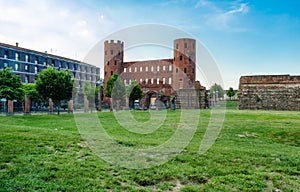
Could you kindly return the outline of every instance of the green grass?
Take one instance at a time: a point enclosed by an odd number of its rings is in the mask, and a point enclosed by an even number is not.
[[[190,143],[181,154],[162,165],[142,170],[134,170],[114,166],[104,161],[94,154],[88,147],[88,143],[82,139],[77,129],[73,115],[62,115],[58,117],[54,115],[0,117],[0,191],[136,191],[270,191],[278,189],[282,191],[300,191],[300,112],[276,111],[238,111],[236,102],[229,102],[223,129],[213,146],[203,155],[198,154],[199,146],[205,132],[205,127],[209,120],[210,110],[201,111],[201,120],[194,137]],[[105,112],[98,114],[101,119],[106,130],[119,144],[127,147],[140,148],[147,146],[156,146],[166,141],[174,133],[176,126],[171,125],[178,123],[179,111],[168,111],[166,123],[153,133],[142,136],[138,134],[129,132],[121,128],[114,117],[113,113]],[[135,111],[132,113],[137,121],[144,122],[150,118],[149,112]]]

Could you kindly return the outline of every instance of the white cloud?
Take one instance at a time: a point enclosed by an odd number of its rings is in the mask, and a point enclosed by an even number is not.
[[[195,8],[209,9],[209,13],[205,14],[206,23],[211,26],[219,30],[223,30],[238,31],[244,31],[245,29],[239,27],[233,26],[234,21],[238,20],[240,14],[245,14],[249,12],[250,8],[248,4],[247,3],[243,3],[243,1],[239,0],[233,2],[227,3],[219,3],[219,4],[212,1],[206,0],[199,0],[195,6]]]
[[[20,0],[14,1],[0,0],[0,21],[1,29],[0,42],[11,44],[15,44],[15,42],[19,42],[23,47],[40,51],[47,51],[56,54],[80,60],[82,60],[91,47],[100,40],[106,33],[114,28],[114,23],[106,17],[104,12],[100,17],[101,23],[97,11],[88,10],[84,9],[83,5],[77,5],[70,3],[65,5],[56,0],[49,1],[45,0]]]

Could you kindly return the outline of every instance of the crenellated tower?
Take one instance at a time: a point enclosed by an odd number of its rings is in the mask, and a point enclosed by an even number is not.
[[[174,50],[173,71],[173,77],[172,86],[174,90],[177,90],[183,88],[189,88],[193,86],[194,86],[196,75],[195,76],[196,66],[196,40],[188,38],[182,38],[174,40]]]
[[[105,85],[109,77],[113,75],[114,73],[121,74],[123,70],[123,66],[124,48],[124,43],[118,40],[119,41],[110,40],[109,42],[108,40],[104,42],[104,83]]]

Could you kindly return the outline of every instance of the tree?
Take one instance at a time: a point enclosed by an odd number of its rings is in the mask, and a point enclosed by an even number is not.
[[[142,98],[143,94],[143,92],[139,84],[135,81],[133,81],[127,88],[127,97],[129,98],[130,106],[131,107],[133,108],[134,102],[134,100],[137,100]]]
[[[106,88],[105,95],[106,97],[110,97],[111,98],[113,87],[115,82],[118,78],[118,74],[113,74],[113,75],[109,77],[107,82],[106,84]]]
[[[92,88],[91,84],[87,81],[85,81],[83,87],[84,99],[88,101],[88,106],[92,104],[95,96],[94,88]],[[91,108],[91,109],[92,112],[92,108]],[[93,107],[91,106],[90,106],[91,107]]]
[[[232,97],[235,96],[236,92],[234,91],[232,87],[230,87],[226,94],[227,94],[227,95],[230,99],[230,101]]]
[[[113,103],[117,110],[120,109],[121,103],[125,104],[126,96],[126,90],[125,86],[119,77],[114,83],[114,84],[111,96],[112,96],[113,100]]]
[[[24,92],[24,93],[29,95],[31,100],[35,100],[39,102],[42,101],[43,98],[42,97],[38,92],[36,89],[36,84],[24,84],[23,83],[22,88]]]
[[[5,68],[0,71],[0,98],[5,98],[8,100],[21,100],[24,96],[24,92],[22,88],[22,82],[19,76],[17,75],[13,75],[12,73],[12,69],[10,68]]]
[[[74,81],[70,72],[68,71],[63,71],[65,70],[58,71],[54,68],[49,67],[38,74],[36,82],[36,89],[41,96],[45,99],[47,99],[51,98],[53,102],[57,105],[58,109],[58,116],[59,114],[61,100],[68,100],[72,98],[72,94],[73,84]]]
[[[216,94],[218,98],[223,98],[224,96],[224,91],[221,85],[215,83],[212,87],[211,85],[210,91],[211,97]]]

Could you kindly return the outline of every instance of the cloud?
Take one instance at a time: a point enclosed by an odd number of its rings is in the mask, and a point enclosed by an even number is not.
[[[227,12],[226,14],[230,14],[243,13],[247,13],[249,11],[249,7],[248,4],[244,3],[243,3],[236,5],[233,9]],[[239,7],[236,7],[237,6]]]
[[[84,6],[79,3],[75,4],[68,2],[68,4],[64,4],[57,0],[48,1],[44,0],[34,1],[36,0],[22,0],[12,1],[0,0],[0,19],[1,29],[0,42],[11,44],[15,44],[15,42],[19,42],[23,47],[40,51],[47,51],[56,54],[80,60],[82,60],[91,47],[101,39],[106,33],[114,28],[114,22],[107,17],[105,17],[106,12],[103,12],[99,18],[98,12],[90,9],[88,11]]]
[[[238,26],[234,26],[234,23],[238,20],[240,15],[248,13],[250,9],[249,5],[240,0],[228,3],[217,3],[212,1],[206,0],[199,0],[195,6],[195,8],[199,9],[206,10],[207,13],[203,16],[206,20],[206,24],[218,30],[227,30],[239,32],[241,31],[245,31],[246,29]]]

